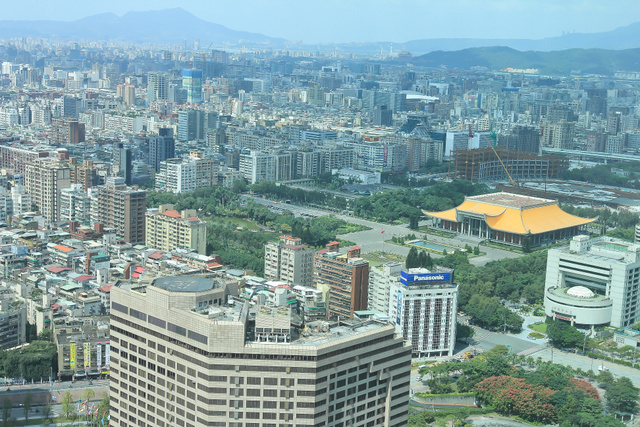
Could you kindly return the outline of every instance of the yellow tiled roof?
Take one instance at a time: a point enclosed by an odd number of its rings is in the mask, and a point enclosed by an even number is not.
[[[466,200],[456,208],[440,212],[423,212],[427,215],[436,218],[457,222],[458,218],[457,212],[466,212],[484,215],[488,226],[495,230],[518,234],[525,234],[529,233],[536,234],[592,223],[596,219],[587,219],[574,216],[565,212],[556,204],[550,204],[523,209],[519,209],[484,203],[472,200]]]

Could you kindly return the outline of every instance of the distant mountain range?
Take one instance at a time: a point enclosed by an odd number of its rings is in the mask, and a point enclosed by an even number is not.
[[[583,73],[611,75],[615,71],[633,71],[640,70],[640,48],[635,49],[617,50],[591,49],[572,49],[548,52],[532,51],[520,51],[507,47],[483,47],[466,49],[455,51],[438,51],[412,58],[411,63],[422,66],[435,67],[445,66],[449,68],[468,69],[474,66],[486,67],[491,70],[502,70],[509,67],[521,69],[534,68],[539,69],[542,74],[560,74],[565,75],[574,70],[579,70]]]
[[[200,49],[206,49],[211,42],[220,45],[227,43],[238,45],[270,47],[282,47],[286,40],[266,36],[261,34],[234,30],[218,24],[207,22],[180,8],[141,12],[129,12],[120,17],[112,13],[99,14],[70,22],[56,21],[14,21],[6,20],[0,21],[0,38],[23,37],[38,37],[63,40],[105,40],[128,41],[142,43],[148,42],[157,44],[172,43],[182,43],[185,39],[191,47],[194,39],[200,39]]]
[[[463,38],[443,38],[415,40],[402,43],[381,42],[363,43],[347,43],[330,45],[340,50],[351,51],[355,53],[378,53],[381,47],[386,55],[389,51],[393,43],[393,52],[408,51],[414,55],[418,55],[435,51],[451,51],[479,47],[503,46],[522,51],[554,51],[570,49],[597,49],[618,50],[640,48],[640,22],[606,32],[592,33],[573,33],[560,36],[536,40],[526,39],[495,39]]]
[[[385,55],[389,53],[392,43],[394,52],[407,51],[413,53],[416,64],[443,64],[453,67],[465,68],[469,65],[483,65],[491,68],[507,66],[522,68],[532,67],[552,71],[556,69],[610,70],[620,65],[619,69],[640,69],[633,65],[638,54],[633,49],[640,49],[640,22],[606,32],[594,33],[575,33],[537,40],[517,39],[425,39],[399,43],[384,42],[298,45],[289,48],[312,50],[338,50],[356,53],[377,54],[382,49]],[[180,8],[141,12],[130,12],[120,17],[111,13],[96,15],[70,22],[56,21],[0,21],[0,38],[25,37],[38,37],[62,40],[107,40],[162,44],[180,44],[186,41],[191,48],[194,39],[200,40],[200,49],[204,50],[212,42],[217,48],[227,43],[230,48],[239,46],[269,48],[283,48],[289,45],[285,39],[271,37],[262,34],[233,30],[219,24],[207,22]],[[558,55],[543,55],[543,52],[564,51]],[[559,65],[547,68],[547,60]],[[589,49],[581,52],[570,49]],[[606,49],[608,52],[592,49]],[[628,59],[623,55],[632,55]]]

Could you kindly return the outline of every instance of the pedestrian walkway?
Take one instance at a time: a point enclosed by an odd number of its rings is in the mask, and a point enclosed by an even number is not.
[[[547,344],[543,344],[536,346],[522,351],[518,353],[517,354],[521,356],[528,356],[532,354],[547,348]]]

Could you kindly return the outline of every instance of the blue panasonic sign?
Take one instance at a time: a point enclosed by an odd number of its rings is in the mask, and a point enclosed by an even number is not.
[[[451,282],[451,272],[441,273],[429,273],[411,274],[401,270],[401,282],[405,285],[412,283],[444,282]]]

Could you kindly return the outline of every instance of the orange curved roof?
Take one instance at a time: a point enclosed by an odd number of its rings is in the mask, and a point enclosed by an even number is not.
[[[493,229],[518,234],[525,234],[529,231],[525,225],[524,221],[521,214],[522,211],[512,208],[508,208],[500,215],[490,217],[486,216],[486,221],[489,227]]]
[[[529,233],[536,234],[592,223],[595,219],[582,218],[570,214],[564,211],[556,204],[544,204],[527,208],[521,208],[507,207],[468,199],[456,208],[440,212],[423,212],[429,216],[458,223],[458,212],[465,212],[483,215],[488,226],[495,230],[518,234],[525,234]]]
[[[523,210],[522,215],[523,221],[531,233],[536,234],[561,229],[588,224],[596,220],[595,218],[583,218],[572,215],[564,211],[556,204]]]

